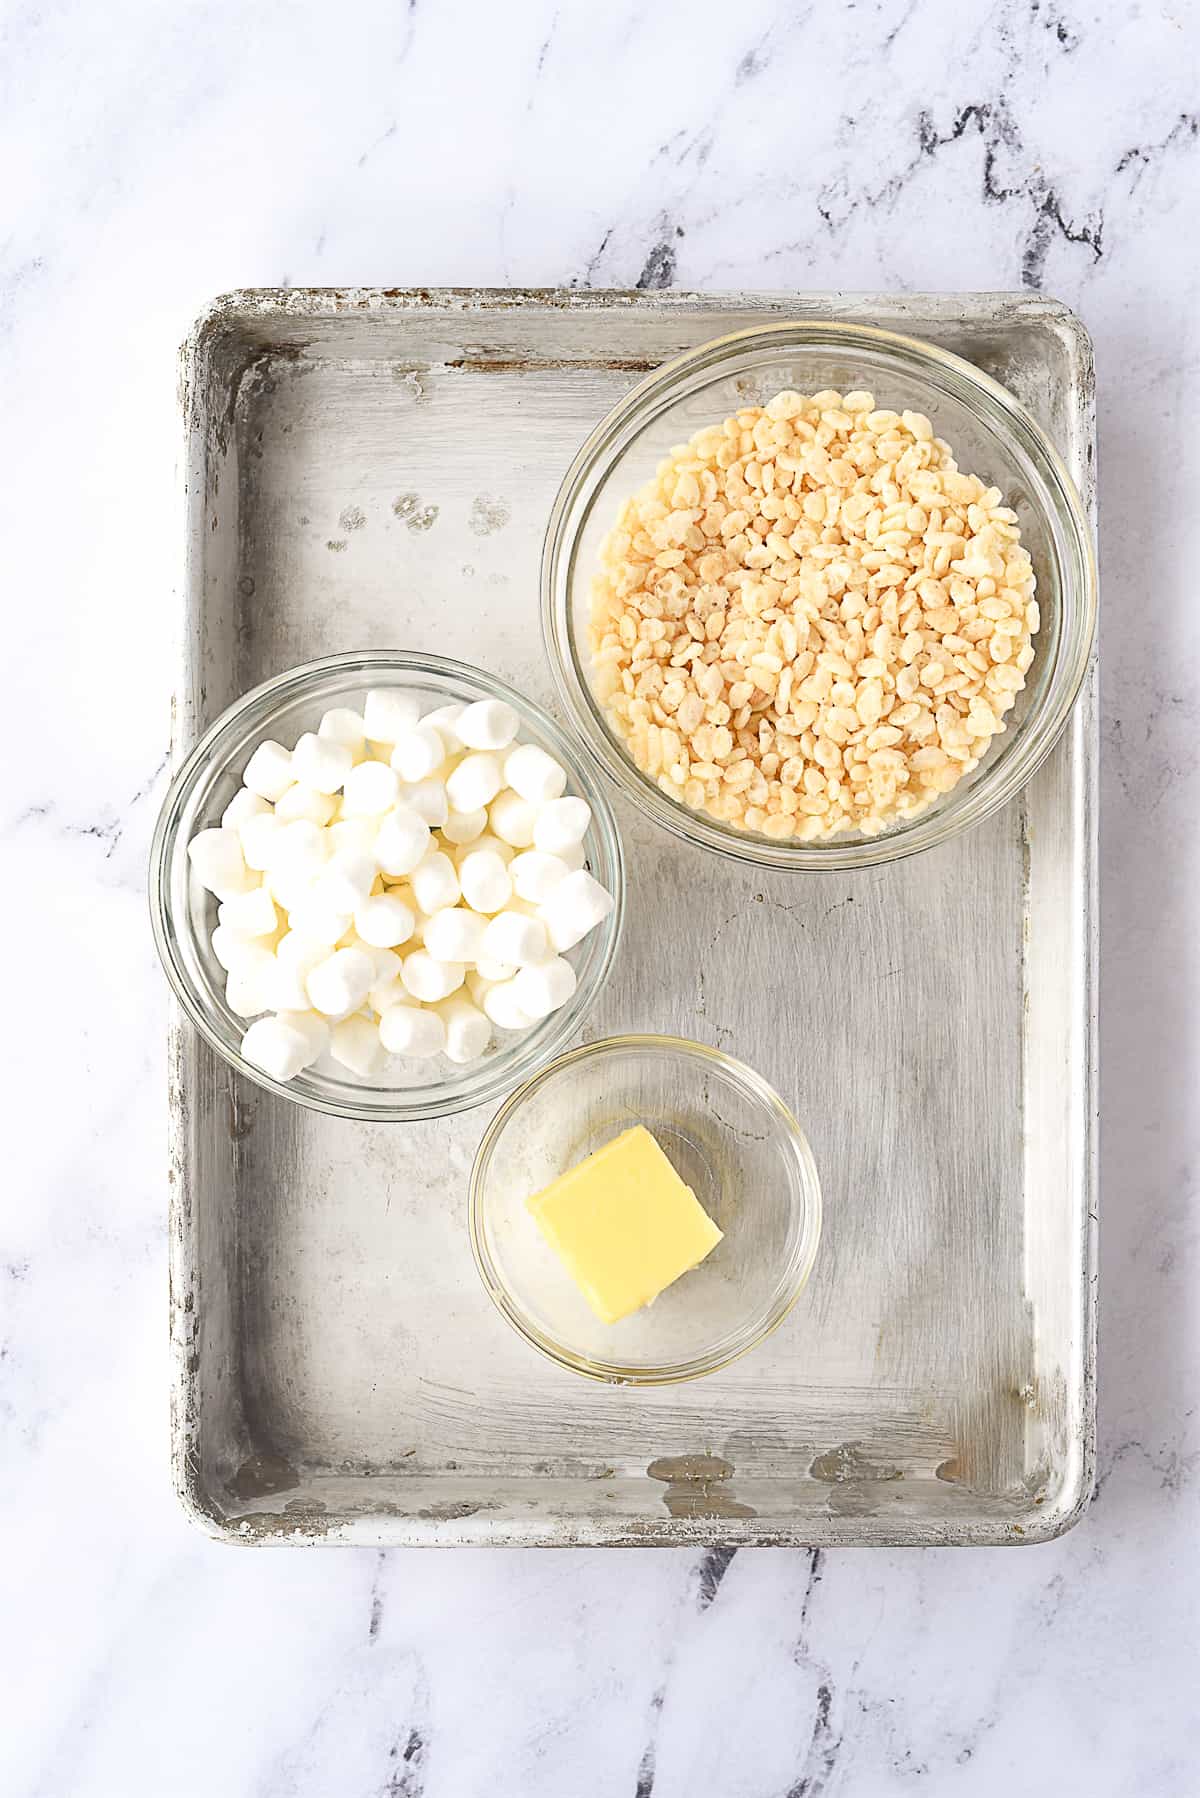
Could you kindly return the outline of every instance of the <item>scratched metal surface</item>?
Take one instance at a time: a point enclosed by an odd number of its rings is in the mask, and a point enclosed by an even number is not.
[[[392,1129],[316,1118],[240,1083],[177,1017],[171,1043],[174,1456],[183,1501],[208,1529],[241,1541],[604,1543],[976,1543],[1036,1541],[1070,1526],[1091,1496],[1094,1426],[1094,706],[1091,680],[1066,735],[1022,803],[944,849],[852,877],[764,876],[685,849],[621,807],[630,867],[630,923],[618,968],[588,1031],[673,1030],[732,1049],[778,1085],[805,1123],[823,1176],[826,1228],[811,1286],[776,1336],[724,1374],[664,1392],[599,1388],[546,1364],[507,1329],[479,1286],[465,1232],[466,1174],[487,1114]],[[1013,388],[1046,426],[1093,504],[1093,382],[1087,339],[1064,308],[1022,296],[902,297],[349,292],[248,292],[215,304],[184,348],[188,560],[176,751],[244,689],[295,662],[345,648],[424,647],[482,663],[547,703],[552,695],[538,635],[537,565],[544,520],[562,472],[592,423],[650,365],[719,333],[774,316],[846,316],[926,336],[965,354]]]

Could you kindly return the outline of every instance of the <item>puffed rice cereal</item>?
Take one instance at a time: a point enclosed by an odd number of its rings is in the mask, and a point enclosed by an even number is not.
[[[1033,566],[1000,490],[960,471],[949,446],[922,413],[876,409],[871,393],[806,395],[783,391],[764,407],[747,407],[674,449],[645,487],[625,502],[604,544],[591,600],[594,689],[637,765],[671,798],[724,822],[776,839],[821,840],[849,830],[871,836],[922,811],[978,765],[1025,682],[1039,621]]]

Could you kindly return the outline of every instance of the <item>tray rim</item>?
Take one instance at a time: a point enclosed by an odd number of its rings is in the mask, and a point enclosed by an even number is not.
[[[1082,846],[1083,943],[1082,1090],[1083,1101],[1079,1425],[1061,1488],[1039,1512],[1024,1511],[1024,1523],[940,1520],[923,1531],[893,1527],[888,1518],[823,1517],[820,1529],[766,1527],[757,1519],[616,1518],[579,1521],[571,1538],[549,1537],[542,1523],[502,1522],[488,1516],[419,1519],[381,1511],[331,1523],[298,1514],[289,1528],[276,1511],[226,1516],[203,1488],[198,1447],[200,1415],[194,1364],[195,1302],[193,1246],[195,1192],[188,1152],[188,1061],[195,1033],[173,1000],[168,1023],[168,1249],[171,1467],[174,1487],[185,1514],[212,1539],[236,1544],[620,1546],[700,1547],[718,1540],[739,1546],[1020,1546],[1055,1539],[1078,1524],[1092,1499],[1096,1474],[1098,1171],[1097,1057],[1098,929],[1098,631],[1092,656],[1066,730],[1078,739],[1074,840]],[[801,315],[870,320],[885,316],[894,330],[913,319],[946,324],[1050,323],[1070,342],[1080,378],[1075,407],[1084,431],[1085,467],[1077,470],[1061,450],[1092,531],[1097,570],[1095,463],[1096,427],[1094,360],[1090,335],[1073,309],[1052,297],[1002,289],[937,294],[834,291],[718,291],[474,287],[331,287],[239,287],[216,296],[198,315],[180,348],[178,397],[185,432],[177,486],[182,513],[184,558],[176,596],[186,626],[192,599],[192,499],[195,474],[198,388],[209,340],[239,316],[329,320],[366,313],[492,313],[534,309],[589,312],[767,313],[791,306]],[[187,629],[179,632],[171,711],[170,764],[173,775],[198,735],[189,700],[190,652]]]

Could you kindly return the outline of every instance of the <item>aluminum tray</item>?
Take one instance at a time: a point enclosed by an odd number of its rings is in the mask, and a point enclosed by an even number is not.
[[[467,1245],[465,1179],[487,1112],[405,1127],[355,1126],[306,1113],[241,1083],[177,1015],[171,1037],[174,1452],[179,1489],[196,1519],[231,1540],[559,1544],[1028,1542],[1058,1534],[1080,1516],[1092,1491],[1094,1436],[1094,676],[1058,749],[1021,802],[945,848],[856,876],[768,876],[687,849],[620,807],[630,864],[630,926],[590,1033],[661,1028],[727,1046],[778,1085],[805,1124],[823,1175],[826,1228],[812,1283],[779,1333],[728,1371],[679,1389],[600,1388],[545,1363],[509,1330],[483,1293]],[[215,303],[183,351],[189,560],[176,754],[243,690],[295,662],[350,647],[424,647],[480,663],[550,703],[537,624],[541,533],[561,474],[595,419],[646,370],[689,345],[770,317],[835,316],[888,325],[958,350],[1009,386],[1044,423],[1093,503],[1093,392],[1089,341],[1063,306],[1030,297],[735,296],[365,290],[245,292]]]

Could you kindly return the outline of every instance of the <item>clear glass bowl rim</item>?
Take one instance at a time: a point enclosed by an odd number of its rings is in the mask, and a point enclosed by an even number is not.
[[[1052,750],[1066,724],[1090,664],[1097,622],[1098,586],[1092,531],[1079,494],[1061,456],[1037,421],[1006,388],[961,356],[925,341],[877,327],[825,320],[796,321],[753,327],[715,338],[666,362],[631,389],[598,423],[575,456],[555,496],[543,544],[541,584],[543,638],[560,700],[593,758],[639,810],[686,842],[756,866],[807,871],[843,871],[891,862],[937,845],[991,816],[1022,790]],[[958,399],[1016,444],[1055,498],[1055,519],[1066,539],[1060,596],[1062,621],[1055,665],[1038,710],[1023,718],[1005,761],[991,779],[985,762],[980,777],[956,805],[953,792],[913,822],[868,839],[797,845],[739,833],[668,798],[631,762],[614,739],[590,690],[582,651],[576,652],[570,605],[573,563],[594,496],[568,533],[581,491],[663,411],[689,382],[746,350],[799,350],[807,344],[852,352],[857,347],[884,348],[910,364],[917,375],[938,368]]]
[[[507,1322],[531,1345],[560,1366],[600,1382],[621,1385],[661,1386],[679,1383],[727,1368],[772,1334],[792,1310],[809,1280],[821,1237],[823,1209],[820,1180],[811,1148],[800,1123],[772,1085],[750,1066],[720,1050],[690,1039],[654,1033],[629,1033],[606,1037],[568,1051],[539,1069],[504,1101],[486,1130],[474,1157],[469,1186],[469,1232],[473,1255],[485,1290]],[[712,1354],[667,1367],[652,1368],[594,1361],[573,1352],[541,1330],[523,1311],[500,1278],[487,1246],[483,1217],[487,1172],[499,1141],[537,1089],[560,1072],[583,1061],[629,1050],[690,1056],[717,1065],[775,1114],[793,1159],[806,1211],[796,1245],[770,1311],[762,1323]]]
[[[404,1122],[446,1117],[495,1102],[563,1049],[596,1000],[616,957],[624,919],[626,888],[624,853],[609,798],[573,739],[539,704],[489,672],[453,659],[421,652],[374,650],[343,653],[292,666],[246,692],[225,709],[201,735],[173,776],[155,826],[149,858],[149,900],[154,943],[173,992],[191,1023],[220,1057],[257,1086],[306,1109],[333,1116],[380,1123]],[[212,761],[214,748],[223,744],[219,765],[226,766],[243,751],[251,734],[265,729],[275,711],[332,677],[361,675],[364,687],[375,670],[472,685],[509,702],[531,719],[549,747],[561,754],[579,778],[613,874],[615,908],[601,927],[605,933],[603,954],[587,986],[554,1017],[558,1026],[536,1045],[521,1039],[486,1062],[488,1078],[449,1091],[438,1085],[396,1092],[396,1104],[382,1103],[379,1096],[392,1090],[365,1086],[363,1104],[296,1090],[248,1063],[215,1027],[175,952],[179,935],[169,898],[171,869],[183,808]]]

